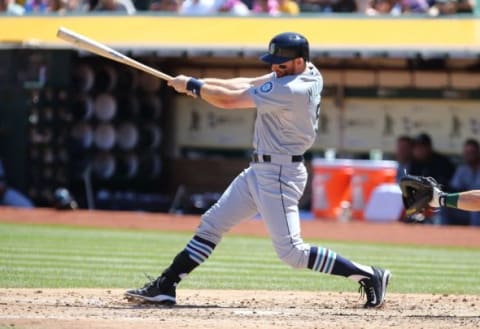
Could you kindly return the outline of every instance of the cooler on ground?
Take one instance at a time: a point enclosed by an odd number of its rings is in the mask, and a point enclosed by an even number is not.
[[[397,163],[395,161],[379,160],[361,160],[339,159],[325,160],[327,159],[313,159],[313,166],[312,195],[312,212],[316,218],[329,219],[335,219],[341,216],[345,209],[341,209],[347,204],[351,205],[349,211],[353,219],[363,219],[365,207],[375,187],[383,183],[395,183]]]

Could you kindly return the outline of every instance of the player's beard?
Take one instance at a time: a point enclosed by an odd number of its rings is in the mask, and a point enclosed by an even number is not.
[[[294,61],[292,60],[291,60],[281,64],[272,64],[271,68],[275,73],[278,78],[285,76],[292,75],[296,74],[296,70]]]
[[[285,76],[294,74],[294,68],[291,66],[285,69],[281,69],[277,67],[272,67],[272,72],[273,70],[278,78]]]
[[[276,71],[275,72],[277,77],[279,78],[285,76],[293,74],[287,70],[278,70]]]

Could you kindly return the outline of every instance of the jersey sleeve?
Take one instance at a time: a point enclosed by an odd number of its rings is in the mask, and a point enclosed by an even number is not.
[[[292,91],[283,83],[282,84],[282,79],[272,78],[272,79],[264,83],[257,87],[250,88],[250,94],[254,101],[258,111],[268,112],[280,109],[288,108],[290,106],[291,102]]]

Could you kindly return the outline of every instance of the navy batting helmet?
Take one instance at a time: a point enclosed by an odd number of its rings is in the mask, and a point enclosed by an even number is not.
[[[290,32],[287,32],[276,35],[270,42],[269,45],[269,51],[265,54],[259,58],[263,61],[272,64],[280,64],[286,62],[295,58],[301,57],[308,61],[309,57],[309,43],[305,37],[297,33]]]

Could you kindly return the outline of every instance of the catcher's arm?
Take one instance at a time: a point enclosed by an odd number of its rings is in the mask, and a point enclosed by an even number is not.
[[[470,190],[465,192],[457,193],[444,193],[441,195],[434,196],[432,200],[430,205],[435,207],[446,207],[455,208],[467,211],[480,211],[480,190]]]
[[[469,211],[480,211],[480,190],[472,190],[459,193],[447,193],[443,192],[439,184],[433,178],[420,176],[406,175],[400,179],[400,186],[402,193],[403,202],[408,216],[423,212],[429,208],[449,207]]]

